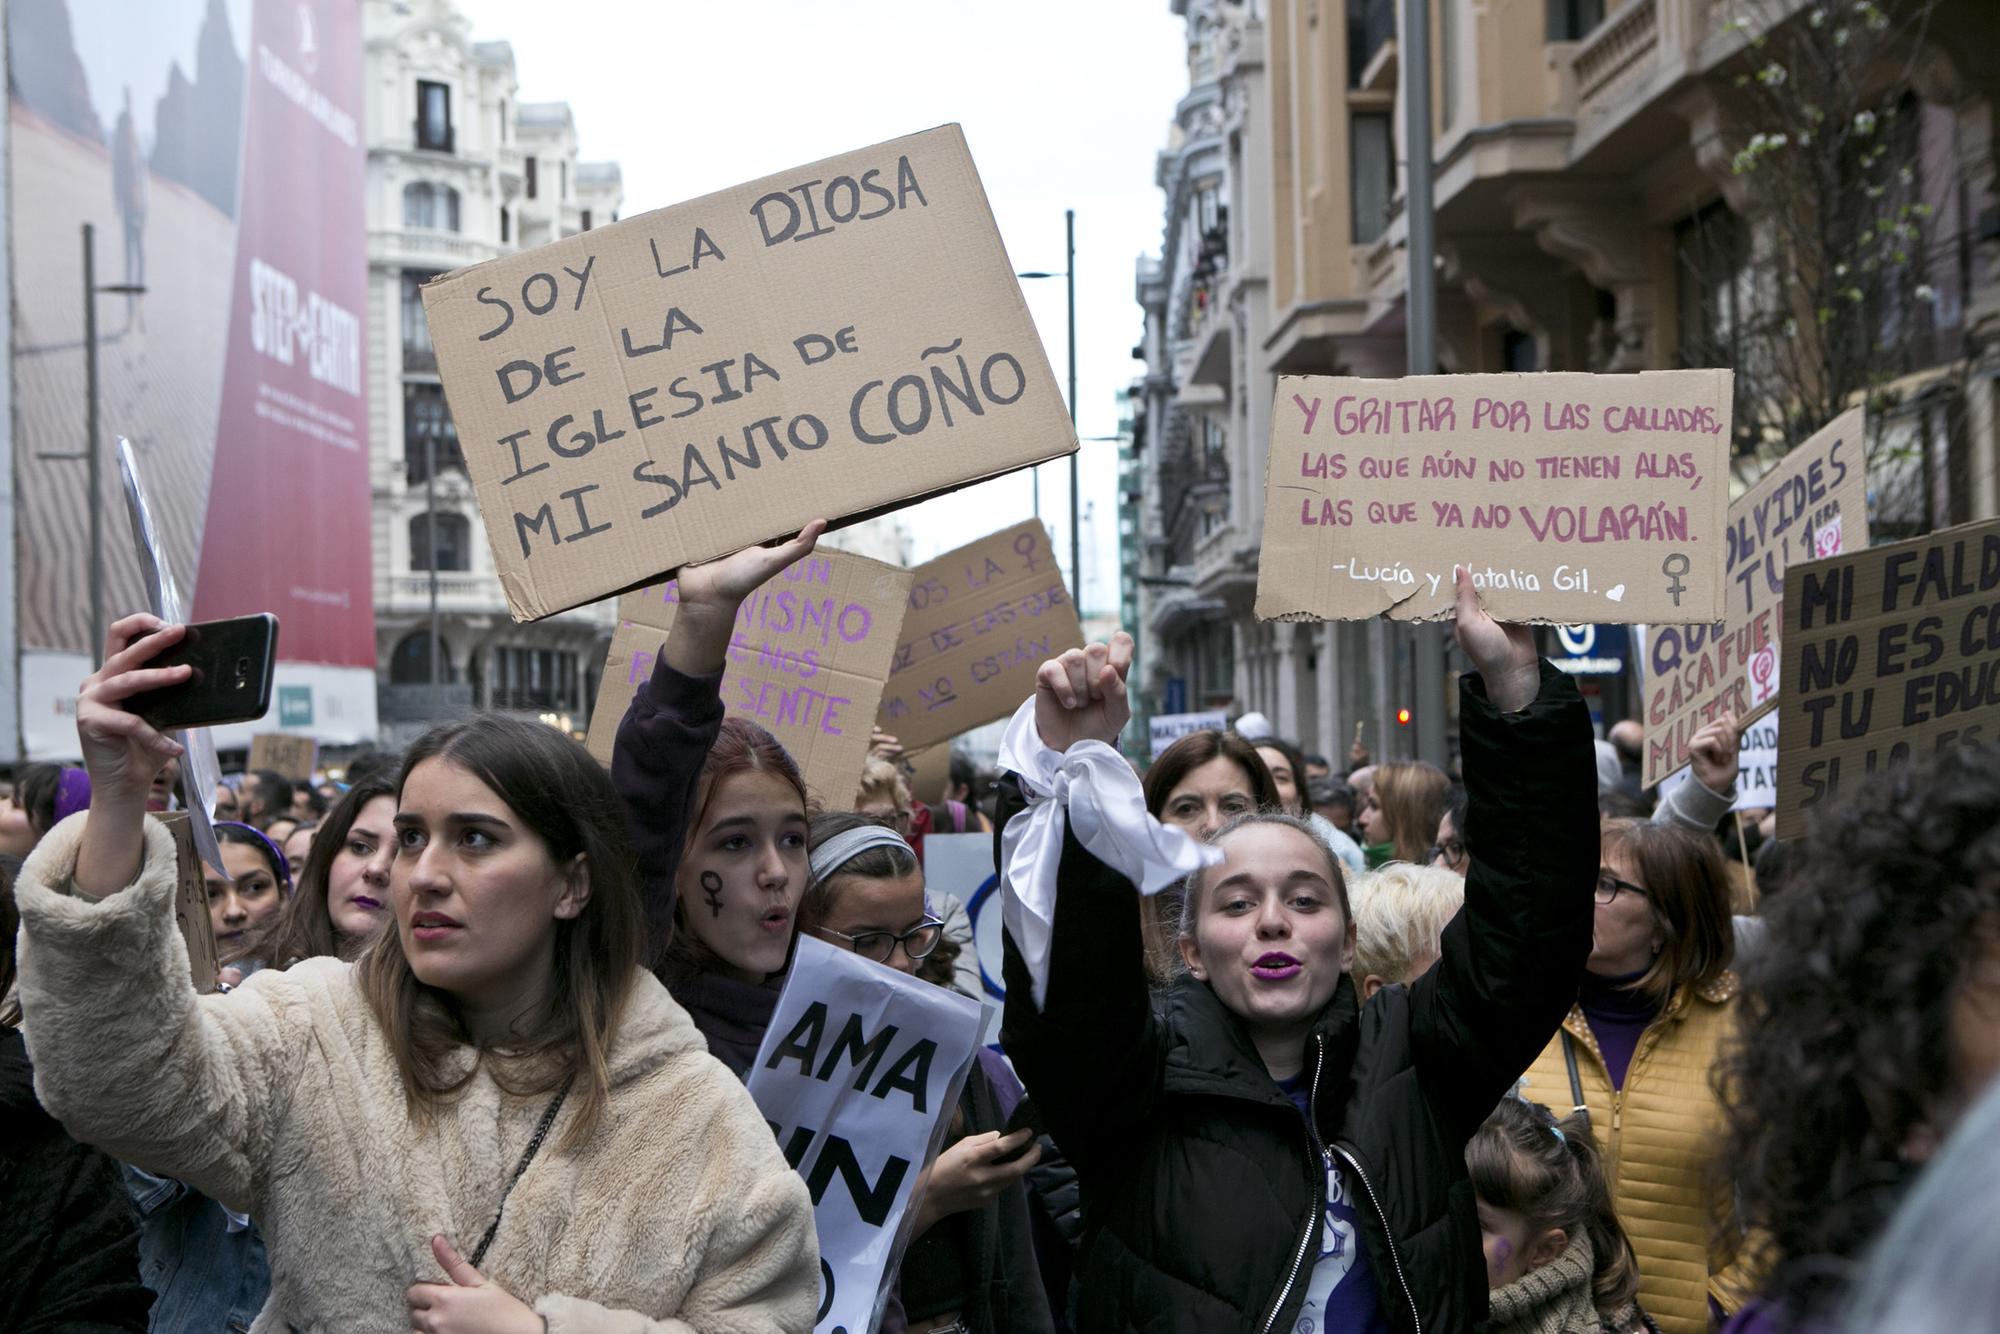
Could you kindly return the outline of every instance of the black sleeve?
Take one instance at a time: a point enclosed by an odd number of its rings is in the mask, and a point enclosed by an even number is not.
[[[651,948],[648,961],[656,960],[671,934],[675,901],[675,876],[694,813],[700,771],[720,731],[724,711],[720,696],[721,672],[689,677],[657,660],[650,679],[635,695],[617,730],[611,766],[612,782],[625,808],[627,825],[636,859]]]
[[[1586,707],[1573,681],[1543,661],[1539,695],[1524,711],[1503,714],[1492,704],[1476,674],[1461,681],[1461,743],[1468,802],[1466,837],[1472,856],[1463,906],[1444,931],[1441,962],[1411,987],[1411,1031],[1425,1088],[1467,1139],[1547,1043],[1571,1007],[1592,940],[1593,887],[1600,856],[1592,733]]]
[[[1050,1132],[1082,1177],[1101,1170],[1151,1113],[1161,1078],[1161,1040],[1150,997],[1141,930],[1141,896],[1131,882],[1090,853],[1066,825],[1059,870],[1047,1000],[1040,1012],[1034,1007],[1029,972],[1011,937],[1003,937],[1006,998],[1001,1041]],[[1009,815],[1004,787],[1000,814]]]

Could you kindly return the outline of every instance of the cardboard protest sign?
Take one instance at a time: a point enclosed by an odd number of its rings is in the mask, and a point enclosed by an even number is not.
[[[912,1216],[913,1190],[948,1128],[978,1042],[982,1007],[966,998],[802,934],[784,987],[746,1084],[791,1164],[806,1179],[813,1202],[822,1262],[820,1302],[814,1329],[822,1334],[876,1329]]]
[[[1869,545],[1863,412],[1856,407],[1796,447],[1729,509],[1725,564],[1726,618],[1712,625],[1656,626],[1649,632],[1644,714],[1646,734],[1642,782],[1648,788],[1688,763],[1687,747],[1697,730],[1723,712],[1733,712],[1744,722],[1775,709],[1782,673],[1778,604],[1784,591],[1784,574],[1792,561],[1824,558]]]
[[[267,733],[253,735],[246,765],[251,772],[269,770],[296,781],[310,781],[317,760],[317,743],[313,738],[281,733]]]
[[[1215,710],[1204,712],[1154,715],[1149,719],[1150,755],[1155,760],[1176,741],[1183,737],[1202,730],[1227,730],[1229,723],[1226,711]]]
[[[1880,769],[1928,756],[1951,746],[1992,741],[2000,731],[2000,520],[1947,529],[1921,538],[1793,566],[1786,572],[1783,610],[1786,657],[1779,709],[1778,836],[1789,839],[1804,832],[1808,813]]]
[[[1777,803],[1777,765],[1779,718],[1772,714],[1766,715],[1743,729],[1739,745],[1739,770],[1736,799],[1732,804],[1733,811],[1773,810]],[[1663,798],[1683,782],[1692,781],[1692,770],[1685,767],[1661,781],[1659,794]]]
[[[1487,610],[1503,621],[1557,623],[1683,623],[1721,618],[1732,376],[1726,370],[1684,370],[1625,375],[1541,374],[1414,376],[1392,381],[1292,376],[1279,378],[1267,468],[1267,502],[1255,611],[1261,619],[1441,619],[1453,612],[1452,565],[1468,566]]]
[[[1075,434],[958,126],[949,125],[783,173],[450,274],[422,289],[436,357],[512,616],[531,620],[657,580],[680,566],[797,531],[812,519],[853,520],[1076,450]]]
[[[878,725],[910,749],[922,748],[1013,712],[1033,691],[1035,674],[1045,659],[1084,643],[1081,625],[1045,528],[1033,518],[961,547],[917,568],[901,637]]]
[[[823,547],[782,571],[742,603],[722,680],[725,712],[751,720],[768,729],[798,762],[810,788],[835,810],[852,805],[912,580],[910,571]],[[621,623],[613,637],[588,735],[588,748],[601,762],[609,764],[618,726],[637,690],[648,680],[679,606],[677,580],[627,594],[618,601]]]
[[[177,878],[175,905],[176,926],[186,948],[192,985],[197,992],[207,995],[216,989],[220,964],[208,903],[206,876],[202,858],[197,849],[190,812],[172,812],[158,817],[173,836],[175,842]]]

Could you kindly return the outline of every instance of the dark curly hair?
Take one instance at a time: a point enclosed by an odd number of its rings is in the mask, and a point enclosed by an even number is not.
[[[1951,1053],[1950,1015],[1971,964],[2000,926],[2000,745],[1955,748],[1925,767],[1901,767],[1869,780],[1814,820],[1787,868],[1786,892],[1769,906],[1766,935],[1743,973],[1738,1036],[1717,1066],[1715,1077],[1729,1126],[1726,1156],[1745,1223],[1763,1241],[1768,1289],[1798,1318],[1811,1319],[1839,1300],[1850,1270],[1887,1220],[1917,1168],[1904,1155],[1913,1134],[1944,1136],[1950,1111],[1969,1092],[1957,1086]]]

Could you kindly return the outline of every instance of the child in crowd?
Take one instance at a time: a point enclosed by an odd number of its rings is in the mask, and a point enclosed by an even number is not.
[[[1488,1334],[1657,1334],[1657,1328],[1637,1302],[1638,1274],[1634,1253],[1615,1215],[1586,1115],[1574,1114],[1559,1123],[1541,1106],[1512,1097],[1504,1098],[1466,1147],[1467,1164],[1475,1195],[1490,1288]]]

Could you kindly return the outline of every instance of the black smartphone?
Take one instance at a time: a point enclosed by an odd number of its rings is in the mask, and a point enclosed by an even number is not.
[[[152,659],[146,666],[157,668],[186,664],[194,668],[188,680],[179,684],[137,694],[125,701],[125,707],[161,731],[254,721],[268,713],[272,697],[278,630],[277,617],[265,613],[211,622],[189,624],[181,641]]]
[[[1026,1153],[1045,1132],[1039,1112],[1031,1097],[1024,1095],[1001,1131],[1003,1136],[1011,1135],[1022,1129],[1028,1129],[1032,1132],[1028,1140],[1018,1149],[994,1160],[997,1165],[1014,1161]]]

